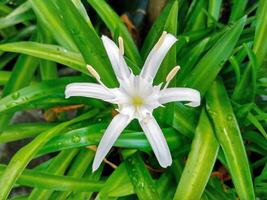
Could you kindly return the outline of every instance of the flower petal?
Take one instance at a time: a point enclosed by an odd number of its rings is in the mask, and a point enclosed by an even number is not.
[[[168,88],[161,91],[160,94],[159,102],[162,104],[178,101],[189,101],[190,103],[185,104],[192,107],[196,107],[200,105],[201,98],[200,95],[199,91],[189,88]]]
[[[165,168],[171,165],[172,161],[170,151],[164,136],[158,124],[154,118],[153,116],[149,116],[149,117],[143,120],[139,121],[140,124],[148,140],[151,145],[156,157],[159,162],[160,165]]]
[[[94,159],[92,169],[93,167],[93,171],[97,170],[101,163],[121,133],[129,123],[131,120],[129,116],[121,114],[117,114],[113,119],[106,130],[98,146],[95,157]]]
[[[93,83],[70,83],[72,84],[68,84],[65,89],[65,97],[68,98],[72,96],[81,96],[86,97],[99,99],[110,102],[111,100],[115,98],[115,96],[112,91],[108,89],[103,87],[102,85]]]
[[[103,35],[101,38],[103,42],[104,46],[110,61],[112,65],[114,71],[117,77],[122,80],[128,78],[130,75],[130,71],[126,63],[122,54],[121,54],[119,49],[115,43],[110,39],[106,36]]]
[[[164,36],[162,36],[153,48],[149,54],[146,60],[140,75],[144,78],[152,82],[161,64],[167,53],[172,46],[177,40],[176,37],[171,34],[167,34]]]

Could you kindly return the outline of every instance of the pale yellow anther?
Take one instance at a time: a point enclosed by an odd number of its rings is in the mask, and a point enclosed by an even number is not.
[[[120,35],[118,39],[119,47],[119,48],[121,55],[124,55],[124,46],[123,39]]]
[[[163,89],[163,90],[166,89],[171,81],[175,76],[180,69],[180,66],[175,66],[168,74],[166,78],[166,83]]]
[[[159,39],[159,40],[156,45],[156,49],[159,49],[163,43],[165,38],[167,34],[167,33],[168,32],[164,31]]]
[[[175,76],[180,69],[180,66],[175,66],[168,74],[166,78],[166,82],[170,82]]]
[[[98,73],[91,65],[87,64],[87,68],[91,75],[98,80],[100,80],[100,75]]]

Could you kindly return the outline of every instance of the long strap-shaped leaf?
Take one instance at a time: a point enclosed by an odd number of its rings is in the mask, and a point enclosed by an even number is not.
[[[212,126],[210,122],[206,113],[205,109],[203,109],[200,118],[198,125],[196,129],[195,135],[186,165],[184,169],[179,183],[174,197],[175,200],[190,200],[194,199],[195,200],[200,199],[202,195],[208,181],[213,168],[214,164],[216,160],[219,147],[219,145],[215,137]]]
[[[118,32],[119,35],[124,39],[125,49],[126,56],[133,62],[137,65],[140,66],[141,62],[141,58],[137,48],[134,42],[132,37],[120,18],[119,17],[110,7],[104,0],[87,0],[90,4],[96,11],[112,33]]]
[[[37,17],[38,18],[43,22],[48,30],[52,33],[55,40],[64,47],[68,49],[77,51],[77,48],[70,34],[67,30],[63,22],[60,17],[59,13],[58,13],[54,3],[50,0],[43,1],[37,0],[30,0],[30,2],[35,13]]]
[[[22,148],[13,156],[6,169],[2,175],[0,181],[0,200],[4,200],[7,199],[8,195],[16,181],[22,173],[25,168],[30,161],[42,146],[53,137],[55,136],[65,129],[66,127],[83,120],[93,117],[98,111],[96,110],[92,110],[87,113],[80,116],[70,121],[65,122],[49,130],[44,132],[38,136],[31,142],[27,145]]]
[[[231,104],[226,91],[224,87],[222,82],[217,80],[213,83],[208,91],[206,98],[207,100],[207,109],[212,120],[214,125],[217,138],[219,143],[223,150],[229,169],[231,176],[237,192],[241,200],[251,200],[255,199],[255,197],[252,180],[249,164],[244,145],[238,125],[234,114],[232,108]]]
[[[141,157],[139,153],[138,152],[130,156],[125,159],[126,168],[129,176],[134,188],[134,190],[140,200],[149,200],[147,199],[159,200],[160,198],[159,194],[156,188],[156,186],[149,172],[145,166],[144,162]]]
[[[103,187],[104,183],[103,181],[89,181],[85,179],[70,177],[56,175],[52,175],[47,173],[39,172],[31,170],[25,169],[22,173],[20,177],[18,177],[17,182],[19,185],[26,186],[35,187],[39,188],[46,189],[61,191],[82,191],[86,192],[91,191],[98,191]],[[0,165],[0,176],[4,173],[7,168],[8,167],[4,165]],[[2,192],[2,187],[1,190]]]
[[[29,42],[18,42],[2,44],[0,46],[0,50],[10,52],[20,53],[33,56],[39,58],[48,60],[56,62],[67,66],[86,74],[88,74],[88,69],[87,71],[85,66],[86,66],[85,62],[80,53],[78,53],[70,51],[63,47],[57,45],[45,44],[40,44],[42,43],[27,41]]]
[[[71,34],[73,39],[84,58],[85,61],[96,69],[101,76],[103,82],[110,86],[115,86],[117,81],[116,80],[110,64],[103,46],[102,42],[97,34],[93,28],[89,26],[87,22],[71,1],[66,1],[56,0],[54,1],[58,6],[58,11],[62,15],[62,19]]]
[[[186,86],[195,88],[199,90],[203,96],[222,68],[223,65],[227,60],[231,54],[239,38],[245,24],[246,20],[246,16],[237,22],[226,32],[224,34],[215,44],[204,56],[199,62],[185,82]]]
[[[64,150],[59,153],[52,161],[44,172],[53,174],[54,175],[64,175],[64,173],[67,169],[71,162],[78,152],[80,150],[76,149],[71,149],[67,150]],[[35,188],[31,193],[28,199],[29,200],[44,200],[49,199],[49,198],[53,192],[53,190],[49,190],[39,189]]]

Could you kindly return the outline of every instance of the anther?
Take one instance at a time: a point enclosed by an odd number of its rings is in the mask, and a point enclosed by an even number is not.
[[[100,76],[98,73],[91,65],[87,64],[87,68],[91,75],[97,80],[99,84],[103,86],[103,89],[104,87],[106,91],[110,93],[109,87],[108,89],[105,84],[101,81]]]
[[[170,82],[175,76],[180,69],[180,66],[175,66],[168,74],[166,78],[166,82]]]
[[[90,73],[95,79],[99,81],[100,79],[100,75],[98,73],[91,65],[87,64],[87,68]]]
[[[175,66],[168,74],[166,77],[166,83],[163,89],[163,90],[166,89],[171,81],[175,76],[180,69],[180,66]]]
[[[168,32],[164,31],[158,41],[156,45],[156,49],[159,49],[163,43],[165,38],[167,34],[167,33]]]
[[[121,55],[124,55],[124,46],[123,39],[120,35],[118,39],[119,47],[119,48]]]

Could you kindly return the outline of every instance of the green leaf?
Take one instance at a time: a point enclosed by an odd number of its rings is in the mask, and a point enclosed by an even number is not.
[[[83,179],[70,177],[54,175],[48,174],[49,173],[38,172],[31,170],[25,169],[22,173],[20,177],[17,177],[17,183],[24,186],[34,187],[38,187],[38,188],[62,191],[78,191],[82,192],[89,191],[98,191],[103,187],[104,183],[103,181],[88,181],[87,179]],[[0,175],[2,176],[5,171],[6,169],[7,171],[7,166],[3,165],[0,165]],[[6,198],[1,197],[1,200]]]
[[[75,177],[79,178],[83,176],[88,168],[91,172],[91,167],[88,166],[92,163],[95,153],[85,148],[83,149],[81,149],[79,153],[71,165],[69,170],[67,174],[67,176]],[[69,196],[71,192],[63,192],[61,193],[57,193],[57,196],[56,194],[55,199],[60,200],[64,200]]]
[[[88,119],[94,116],[98,111],[96,110],[92,110],[87,113],[80,116],[71,120],[60,124],[49,130],[44,132],[38,136],[32,141],[28,144],[19,150],[12,158],[7,167],[3,173],[0,179],[0,189],[1,187],[0,196],[0,200],[5,200],[8,196],[12,188],[16,181],[22,173],[23,171],[31,160],[41,147],[53,137],[59,134],[67,127],[73,124],[83,120]]]
[[[206,97],[207,101],[207,109],[214,125],[217,139],[224,153],[231,176],[237,192],[241,200],[242,199],[255,199],[255,197],[250,168],[244,145],[238,125],[234,114],[232,108],[231,104],[226,91],[224,87],[222,82],[217,80],[211,86],[208,92]]]
[[[90,27],[77,9],[71,1],[63,1],[57,0],[53,1],[58,5],[58,12],[62,15],[62,19],[68,29],[69,33],[71,33],[73,39],[75,43],[79,49],[85,60],[88,64],[92,65],[101,76],[103,82],[112,87],[116,85],[117,81],[114,74],[110,64],[106,53],[101,40],[92,27]]]
[[[217,23],[218,21],[220,16],[222,3],[222,0],[209,0],[208,7],[208,12]],[[214,23],[214,21],[212,19],[208,18],[208,26],[212,26]]]
[[[160,199],[160,197],[158,193],[155,185],[150,174],[145,166],[143,161],[139,153],[135,153],[125,159],[126,168],[131,181],[134,187],[134,190],[138,197],[138,199],[143,200],[152,199],[156,200]]]
[[[127,173],[125,163],[123,162],[117,167],[109,177],[105,183],[104,187],[102,188],[98,194],[96,199],[114,199],[111,197],[118,197],[132,194],[134,193],[134,189],[129,177]]]
[[[61,152],[55,157],[47,168],[46,170],[43,170],[44,172],[49,173],[56,175],[64,175],[64,174],[72,160],[76,155],[78,153],[78,149],[74,149],[70,150],[65,150]],[[46,190],[38,189],[34,189],[31,193],[28,198],[28,200],[45,200],[49,198],[53,192],[53,190]]]
[[[90,4],[96,11],[103,21],[113,34],[116,32],[123,38],[125,47],[125,51],[126,55],[135,65],[140,66],[141,62],[141,58],[137,48],[133,39],[126,27],[123,23],[119,16],[118,16],[104,0],[87,0]],[[119,38],[113,38],[115,40]]]
[[[42,21],[45,26],[53,36],[56,41],[64,47],[70,50],[77,51],[77,47],[74,43],[70,33],[67,30],[57,10],[55,5],[52,0],[41,1],[39,0],[29,0],[34,11],[37,17],[38,18]]]
[[[161,13],[161,14],[153,25],[145,39],[145,40],[142,47],[141,54],[144,60],[147,57],[150,51],[153,47],[162,33],[165,29],[165,24],[168,19],[169,19],[169,23],[171,21],[170,12],[172,9],[172,14],[175,14],[174,12],[177,12],[178,7],[177,6],[178,4],[176,0],[172,0],[171,2],[170,0]],[[174,8],[175,6],[176,8],[176,9]],[[176,17],[175,15],[173,16]],[[178,18],[174,18],[176,19]]]
[[[165,57],[159,69],[155,78],[154,82],[158,84],[165,81],[166,77],[171,70],[172,68],[176,66],[176,56],[177,54],[176,49],[176,45],[173,45],[173,46],[169,51]],[[177,33],[178,7],[178,3],[179,2],[175,1],[171,9],[167,18],[166,19],[164,27],[164,31],[166,31],[171,34],[176,35]],[[164,124],[171,124],[173,120],[174,109],[174,105],[173,104],[169,104],[164,108],[160,108],[157,110],[156,115],[161,122],[164,122]],[[170,86],[175,86],[176,84],[176,78],[174,78],[170,84]]]
[[[213,46],[203,57],[199,62],[185,82],[185,86],[194,88],[200,91],[201,95],[203,96],[222,68],[224,64],[230,56],[239,38],[245,24],[246,16],[237,22],[226,32],[223,35]]]
[[[34,19],[35,16],[31,10],[31,6],[29,2],[27,0],[26,2],[22,4],[14,10],[9,14],[6,16],[2,18],[0,18],[0,29],[2,29],[6,28],[10,26],[13,26],[19,23]],[[26,23],[27,25],[29,24],[27,23]]]
[[[103,123],[98,124],[94,124],[84,127],[74,129],[64,134],[53,138],[39,151],[38,155],[43,155],[48,153],[70,148],[74,148],[94,145],[98,144],[101,139],[104,132],[108,125],[109,124]],[[128,130],[121,134],[115,143],[114,146],[120,147],[129,148],[139,149],[147,152],[151,151],[151,147],[146,138],[143,132]],[[163,129],[164,134],[167,140],[168,144],[171,149],[179,148],[181,141],[180,136],[175,133],[173,129],[169,128],[165,128],[167,129]]]
[[[267,31],[267,14],[266,16],[267,8],[267,1],[263,0],[260,0],[259,5],[257,11],[256,24],[255,39],[254,37],[253,52],[255,53],[259,67],[261,67],[267,54],[267,43],[266,39]],[[258,71],[259,73],[259,68]]]
[[[206,185],[209,179],[214,165],[216,160],[219,147],[219,145],[214,134],[212,126],[208,118],[205,110],[203,108],[200,118],[195,134],[189,155],[184,169],[176,191],[174,198],[176,200],[183,200],[200,199],[204,191]]]
[[[206,16],[204,12],[207,6],[207,1],[205,0],[193,0],[189,9],[189,11],[186,17],[186,26],[185,30],[186,32],[198,30],[203,29],[205,29],[206,25]]]
[[[245,15],[245,11],[248,1],[249,0],[231,0],[231,12],[229,20],[230,23],[232,23],[238,20],[243,16]]]
[[[81,54],[69,51],[63,47],[57,45],[43,44],[35,42],[29,42],[20,42],[1,44],[0,46],[0,50],[10,52],[20,53],[33,56],[39,58],[48,60],[62,64],[72,68],[86,74],[88,74],[88,69],[87,71],[85,62],[82,57]]]
[[[60,97],[64,99],[64,92],[66,85],[72,82],[80,82],[86,80],[85,78],[79,77],[65,77],[60,79],[40,82],[42,83],[31,85],[33,86],[26,87],[7,96],[1,99],[0,100],[0,113],[10,113],[15,112],[22,109],[28,105],[32,108],[38,106],[35,101],[39,100],[46,99],[45,100],[49,106],[49,98],[58,97],[56,98]]]

